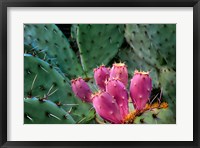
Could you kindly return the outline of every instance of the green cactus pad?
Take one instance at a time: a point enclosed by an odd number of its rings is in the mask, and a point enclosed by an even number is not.
[[[146,25],[136,24],[129,24],[127,25],[126,26],[125,33],[125,37],[130,46],[132,47],[135,52],[140,58],[140,59],[144,60],[149,64],[156,66],[154,67],[160,66],[160,62],[158,62],[160,56],[159,53],[154,44],[150,43],[152,42],[149,36],[148,35],[147,28],[146,30]]]
[[[150,65],[146,62],[138,57],[136,53],[135,53],[133,49],[129,48],[123,48],[125,49],[120,49],[118,55],[120,59],[121,62],[126,62],[124,63],[128,66],[129,78],[132,78],[133,75],[135,70],[148,71],[150,72],[150,75],[152,79],[154,89],[155,87],[156,89],[159,85],[158,76],[158,71],[156,67]]]
[[[130,25],[126,25],[125,34],[126,39],[135,52],[139,57],[147,62],[151,65],[156,66],[154,67],[159,67],[163,65],[167,65],[173,68],[176,68],[176,25],[174,24],[128,24]]]
[[[175,118],[174,117],[174,113],[168,108],[165,108],[161,109],[155,109],[149,110],[143,113],[142,115],[135,118],[134,123],[139,124],[175,124],[176,122]]]
[[[123,41],[124,35],[123,36],[124,29],[124,25],[114,24],[82,24],[78,25],[77,35],[77,39],[83,68],[91,77],[93,69],[99,65],[104,64],[106,65],[117,53],[119,48],[121,45]]]
[[[167,67],[163,67],[160,71],[159,81],[161,86],[161,88],[163,92],[163,99],[168,102],[169,106],[172,107],[172,108],[175,113],[176,109],[176,72],[174,70]]]
[[[27,124],[74,124],[75,122],[71,116],[65,111],[54,103],[48,100],[40,100],[36,98],[28,98],[24,99],[24,123]]]
[[[99,91],[99,89],[97,85],[96,84],[95,80],[93,78],[88,81],[87,82],[87,83],[92,91],[94,93]]]
[[[174,24],[158,24],[156,25],[148,25],[147,28],[149,35],[152,39],[152,43],[155,44],[155,45],[158,50],[160,54],[165,60],[167,64],[167,66],[172,68],[176,69],[176,25]]]
[[[176,72],[174,70],[167,67],[163,67],[160,71],[160,75],[159,82],[161,83],[161,87],[163,91],[163,94],[167,96],[168,97],[174,97],[172,98],[176,97]]]
[[[71,48],[69,43],[67,39],[57,26],[52,24],[25,24],[24,27],[24,42],[25,44],[30,46],[35,50],[38,52],[38,51],[43,53],[43,55],[42,59],[48,58],[46,59],[49,59],[45,61],[49,62],[50,60],[51,64],[53,61],[57,66],[57,67],[61,69],[66,76],[75,78],[75,77],[79,76],[84,75],[82,68],[79,63],[77,58],[75,54]]]
[[[28,54],[25,54],[24,57],[24,95],[25,97],[30,96],[36,96],[36,95],[41,98],[48,94],[50,100],[51,98],[56,99],[53,101],[59,101],[63,99],[72,98],[73,98],[72,95],[67,96],[66,94],[69,93],[71,93],[69,82],[69,80],[61,76],[56,70],[54,70],[56,69],[46,62],[41,60],[41,59],[34,57]]]
[[[82,124],[90,122],[95,116],[95,111],[93,107],[89,104],[81,101],[80,99],[76,99],[75,102],[75,104],[79,104],[78,105],[77,107],[76,105],[72,107],[72,112],[71,116],[73,117],[77,124]]]
[[[24,44],[24,53],[26,54],[30,54],[34,56],[35,57],[40,58],[40,59],[45,61],[49,63],[52,67],[55,67],[58,72],[64,77],[65,77],[65,74],[60,70],[61,69],[57,67],[57,65],[54,60],[50,60],[52,59],[47,56],[44,56],[44,53],[40,51],[33,49],[31,46]],[[66,78],[67,80],[67,77]]]
[[[31,97],[35,96],[39,98],[43,98],[43,97],[47,96],[47,99],[52,101],[53,103],[60,104],[65,111],[69,111],[70,110],[72,116],[77,114],[74,110],[79,110],[80,115],[76,117],[77,121],[81,120],[83,115],[85,116],[83,117],[88,117],[87,119],[91,118],[92,117],[87,115],[91,115],[93,110],[91,110],[91,105],[89,104],[85,104],[83,108],[83,103],[77,98],[73,95],[70,84],[69,80],[61,76],[57,70],[46,62],[40,59],[27,54],[25,54],[24,57],[24,97]],[[94,112],[93,115],[94,117]]]

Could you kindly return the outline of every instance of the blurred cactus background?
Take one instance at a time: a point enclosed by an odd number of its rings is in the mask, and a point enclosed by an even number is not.
[[[175,124],[176,122],[176,24],[24,24],[24,124],[123,124]]]

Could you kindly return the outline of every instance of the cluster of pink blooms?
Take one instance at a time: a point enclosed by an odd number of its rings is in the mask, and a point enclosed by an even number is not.
[[[137,111],[144,109],[149,99],[151,93],[152,87],[152,81],[150,77],[148,72],[135,71],[130,83],[129,93],[127,89],[128,83],[128,73],[127,66],[123,63],[115,63],[111,69],[104,66],[104,65],[94,69],[94,78],[97,85],[100,91],[93,93],[86,82],[80,77],[71,81],[72,85],[72,89],[76,96],[82,100],[86,102],[92,103],[97,113],[101,117],[105,120],[109,121],[111,123],[120,124],[124,122],[124,120],[129,113],[129,109],[128,105],[129,99],[129,94],[134,106]]]

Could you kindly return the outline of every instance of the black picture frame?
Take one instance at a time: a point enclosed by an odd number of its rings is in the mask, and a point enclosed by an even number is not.
[[[12,147],[16,148],[27,147],[143,147],[171,147],[169,148],[177,147],[192,148],[196,147],[200,147],[200,130],[199,126],[200,122],[200,107],[197,105],[200,105],[199,96],[199,91],[198,91],[200,83],[199,77],[200,73],[200,68],[198,68],[200,65],[200,27],[200,4],[199,0],[94,0],[32,0],[0,0],[0,17],[1,22],[0,33],[1,37],[0,42],[0,90],[0,146],[6,148]],[[144,141],[141,142],[137,141],[122,142],[122,141],[114,142],[110,141],[104,142],[91,141],[93,142],[85,141],[87,142],[75,141],[62,142],[54,141],[49,142],[45,141],[7,141],[7,8],[10,7],[86,7],[91,7],[193,7],[193,71],[193,128],[193,141],[154,141],[150,142]]]

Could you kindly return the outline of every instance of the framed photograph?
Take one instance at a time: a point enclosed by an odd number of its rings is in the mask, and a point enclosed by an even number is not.
[[[0,55],[1,63],[1,97],[0,102],[1,108],[0,133],[1,147],[41,147],[45,146],[58,147],[114,147],[199,147],[199,96],[198,92],[199,84],[199,29],[199,15],[200,4],[198,0],[165,1],[149,0],[115,1],[111,0],[105,1],[81,1],[77,0],[73,1],[68,0],[54,1],[39,1],[35,0],[21,1],[8,0],[0,2],[1,10],[1,51]]]

